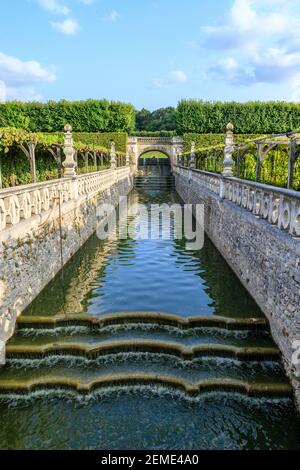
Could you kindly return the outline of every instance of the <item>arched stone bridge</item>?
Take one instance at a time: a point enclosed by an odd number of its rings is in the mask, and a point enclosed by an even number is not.
[[[129,137],[128,144],[128,152],[133,162],[137,165],[139,157],[143,154],[148,151],[160,151],[168,156],[170,160],[171,165],[176,165],[176,156],[183,152],[183,138],[175,136],[171,137],[140,137],[136,136],[134,137]]]

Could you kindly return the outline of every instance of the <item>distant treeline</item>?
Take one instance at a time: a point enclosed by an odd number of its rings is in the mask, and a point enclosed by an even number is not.
[[[250,102],[246,103],[228,102],[209,102],[194,100],[181,100],[176,108],[172,107],[161,108],[152,112],[146,109],[137,112],[131,104],[104,100],[88,100],[86,101],[65,101],[42,103],[30,103],[10,102],[0,104],[0,127],[13,127],[35,132],[56,132],[61,131],[66,123],[72,124],[74,130],[78,132],[105,132],[150,133],[160,133],[164,135],[173,132],[180,135],[187,133],[208,134],[219,134],[224,132],[226,125],[229,121],[233,122],[236,134],[268,134],[300,130],[300,103],[275,102]]]

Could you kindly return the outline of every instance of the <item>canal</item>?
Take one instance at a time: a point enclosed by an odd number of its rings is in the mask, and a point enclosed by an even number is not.
[[[207,237],[201,250],[187,251],[184,239],[143,239],[133,236],[123,240],[99,240],[95,234],[65,267],[63,280],[59,274],[21,316],[17,331],[7,347],[7,364],[0,372],[0,449],[284,449],[300,449],[300,423],[293,402],[290,386],[283,372],[278,351],[272,340],[263,314]],[[129,205],[145,204],[149,211],[152,204],[183,204],[175,191],[152,191],[134,190],[129,197]],[[135,219],[133,211],[125,221],[133,227]]]

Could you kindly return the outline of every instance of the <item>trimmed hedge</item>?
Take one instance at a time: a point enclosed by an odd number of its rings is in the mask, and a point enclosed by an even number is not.
[[[201,148],[224,144],[225,138],[225,134],[203,134],[187,133],[183,135],[184,143],[184,152],[189,152],[191,148],[191,145],[194,140],[196,148]],[[234,134],[234,143],[242,142],[241,143],[246,141],[261,138],[265,136],[261,134],[255,134]]]
[[[175,130],[173,131],[134,131],[130,133],[131,136],[148,137],[171,137],[176,136],[176,132]]]
[[[111,148],[111,143],[113,140],[116,145],[116,150],[119,152],[126,153],[127,149],[127,145],[128,135],[126,132],[102,133],[73,132],[73,134],[75,143],[77,141],[91,145],[94,145],[104,147],[109,152]]]
[[[35,132],[61,132],[67,122],[71,124],[74,131],[81,132],[113,132],[118,131],[129,132],[134,129],[135,121],[135,109],[131,104],[102,100],[97,100],[77,101],[71,102],[63,100],[58,102],[38,103],[28,103],[14,102],[0,103],[0,127],[16,127]]]
[[[227,124],[230,120],[234,125],[234,131],[238,134],[264,134],[281,133],[300,129],[300,103],[274,102],[250,102],[246,103],[228,102],[208,102],[193,100],[183,100],[178,103],[176,118],[177,124],[177,132],[181,135],[188,133],[192,133],[205,134],[210,133],[219,134],[224,132]]]

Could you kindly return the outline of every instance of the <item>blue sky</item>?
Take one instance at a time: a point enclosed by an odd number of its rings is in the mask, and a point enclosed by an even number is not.
[[[105,98],[131,102],[138,108],[146,107],[150,109],[176,104],[180,98],[195,98],[209,100],[300,100],[300,0],[168,0],[6,0],[1,2],[0,56],[0,101],[13,99],[32,100]]]

